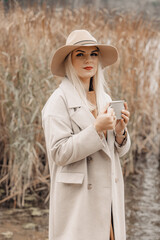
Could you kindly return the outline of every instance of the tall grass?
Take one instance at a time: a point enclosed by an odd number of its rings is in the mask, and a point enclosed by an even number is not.
[[[119,55],[119,60],[116,64],[105,70],[105,75],[111,89],[113,100],[124,99],[127,101],[131,114],[129,129],[132,141],[132,146],[129,156],[122,161],[125,176],[134,171],[135,156],[145,152],[158,154],[159,148],[159,131],[160,121],[158,117],[159,105],[159,90],[160,86],[159,77],[160,60],[159,62],[160,48],[159,43],[160,37],[159,32],[153,28],[152,23],[146,22],[142,16],[135,16],[127,14],[120,14],[116,11],[109,11],[105,9],[97,11],[84,8],[72,11],[68,9],[45,9],[30,8],[23,10],[18,6],[6,14],[1,5],[0,20],[0,123],[0,172],[1,176],[0,180],[1,188],[5,189],[5,194],[1,194],[0,204],[8,200],[13,200],[15,206],[24,206],[26,193],[31,193],[46,203],[48,200],[49,178],[48,162],[46,156],[44,137],[41,125],[41,109],[48,98],[60,82],[60,78],[52,77],[49,64],[52,51],[64,44],[67,36],[73,29],[87,29],[96,37],[99,42],[106,43],[110,43],[118,47]]]

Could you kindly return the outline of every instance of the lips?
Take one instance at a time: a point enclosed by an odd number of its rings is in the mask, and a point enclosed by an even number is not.
[[[92,70],[94,68],[90,66],[88,66],[83,69],[88,70]]]

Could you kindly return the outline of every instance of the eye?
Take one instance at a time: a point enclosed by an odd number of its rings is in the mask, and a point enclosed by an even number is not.
[[[98,53],[91,53],[91,56],[98,56]]]
[[[79,53],[75,56],[79,57],[83,56],[83,53]]]

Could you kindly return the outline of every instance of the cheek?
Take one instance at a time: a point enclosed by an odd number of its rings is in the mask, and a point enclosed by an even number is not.
[[[99,59],[97,58],[96,58],[96,64],[98,68]]]
[[[97,67],[98,67],[98,63],[99,61],[98,57],[95,57],[93,60],[94,66]]]
[[[80,66],[80,61],[78,59],[72,58],[72,64],[75,69],[78,69]]]
[[[96,71],[97,71],[98,67],[98,59],[96,59],[94,63]]]

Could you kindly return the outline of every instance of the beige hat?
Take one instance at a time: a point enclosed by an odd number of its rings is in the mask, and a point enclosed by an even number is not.
[[[98,44],[97,41],[88,31],[84,30],[76,30],[71,32],[67,39],[66,44],[58,49],[54,54],[51,61],[51,70],[53,74],[59,76],[64,77],[65,75],[65,65],[64,63],[66,58],[69,53],[78,48],[82,46],[95,46],[99,48],[100,52],[100,59],[102,67],[103,68],[107,66],[111,65],[116,62],[118,57],[118,53],[116,48],[110,45],[102,44]]]

